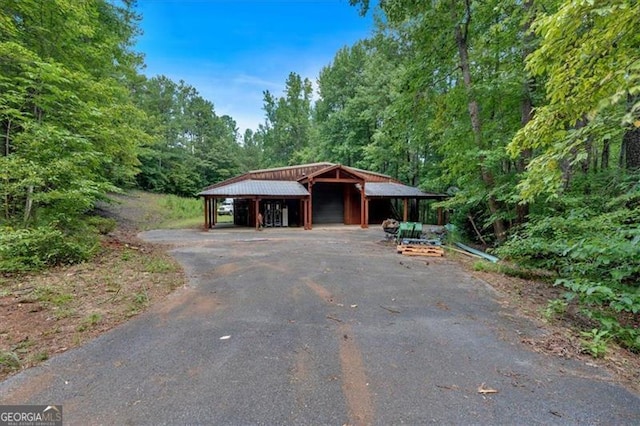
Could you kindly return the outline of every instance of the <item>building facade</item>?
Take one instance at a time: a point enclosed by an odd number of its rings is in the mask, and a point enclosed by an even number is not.
[[[310,230],[316,224],[342,223],[348,225],[359,225],[364,228],[390,217],[399,216],[394,205],[402,204],[402,220],[407,221],[411,204],[416,207],[421,200],[447,198],[442,194],[428,193],[402,183],[386,175],[332,163],[315,163],[295,166],[252,171],[207,187],[199,194],[204,200],[205,229],[215,228],[217,201],[230,198],[234,199],[233,224],[259,227],[258,218],[261,214],[265,226],[300,226]]]

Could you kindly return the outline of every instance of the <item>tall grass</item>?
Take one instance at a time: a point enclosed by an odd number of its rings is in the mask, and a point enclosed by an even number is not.
[[[159,206],[163,208],[167,219],[186,219],[198,217],[198,218],[202,217],[203,204],[201,199],[185,198],[174,195],[163,195],[158,202]]]
[[[201,199],[185,198],[173,195],[162,195],[157,202],[158,206],[162,209],[163,220],[159,226],[163,228],[187,228],[201,226],[203,222],[203,204]]]

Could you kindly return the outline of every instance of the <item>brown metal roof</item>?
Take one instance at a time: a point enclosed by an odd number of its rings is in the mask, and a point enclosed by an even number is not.
[[[206,187],[205,191],[238,182],[249,180],[293,181],[301,180],[308,176],[321,174],[326,170],[330,170],[339,167],[357,176],[361,176],[367,182],[392,182],[401,183],[391,177],[383,174],[328,162],[320,162],[300,165],[250,171],[246,173]]]

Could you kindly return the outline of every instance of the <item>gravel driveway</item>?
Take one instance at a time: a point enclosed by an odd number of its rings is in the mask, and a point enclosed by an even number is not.
[[[640,397],[615,384],[604,371],[586,364],[531,352],[520,341],[544,332],[500,304],[500,295],[446,259],[403,257],[381,242],[381,230],[338,227],[305,231],[297,229],[276,230],[152,231],[141,234],[145,240],[173,244],[172,253],[186,269],[191,283],[145,313],[80,348],[50,359],[47,365],[25,371],[0,384],[0,403],[63,404],[66,424],[217,424],[315,425],[374,424],[630,424],[640,424]]]

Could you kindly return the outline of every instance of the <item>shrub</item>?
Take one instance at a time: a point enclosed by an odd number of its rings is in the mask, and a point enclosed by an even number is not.
[[[0,234],[0,272],[21,272],[38,270],[48,266],[77,263],[89,259],[97,248],[97,238],[95,234],[87,233],[67,235],[61,231],[50,226],[42,226],[37,228],[15,229],[5,226]]]
[[[640,229],[637,225],[640,221],[640,184],[632,180],[626,188],[613,197],[594,196],[590,198],[565,196],[553,211],[547,211],[531,218],[521,231],[499,249],[499,254],[529,268],[542,268],[556,272],[559,276],[554,285],[562,286],[568,290],[568,298],[577,299],[591,317],[600,323],[600,331],[635,351],[640,351],[640,329],[620,323],[617,318],[640,313],[640,263],[638,259],[640,251]]]
[[[98,232],[103,235],[109,234],[111,232],[117,227],[117,223],[114,219],[97,216],[91,216],[86,219],[86,224],[93,228]]]

